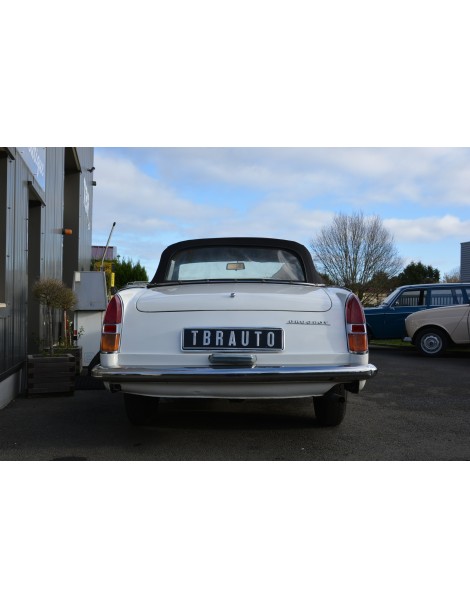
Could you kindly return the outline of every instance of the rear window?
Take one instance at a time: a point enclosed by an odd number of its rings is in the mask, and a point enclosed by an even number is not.
[[[236,280],[261,280],[306,282],[305,273],[300,258],[290,251],[276,248],[222,246],[214,247],[200,247],[192,249],[186,249],[179,252],[171,259],[165,277],[165,281]]]

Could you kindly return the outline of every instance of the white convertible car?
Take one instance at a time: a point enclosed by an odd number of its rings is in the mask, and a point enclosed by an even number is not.
[[[358,393],[377,371],[368,361],[367,333],[362,305],[354,294],[345,289],[323,285],[307,248],[293,241],[261,238],[215,238],[179,242],[169,247],[163,253],[154,278],[148,285],[123,289],[112,298],[105,314],[102,333],[100,363],[92,372],[93,376],[104,381],[107,390],[123,392],[127,415],[132,423],[140,425],[148,421],[160,397],[255,399],[312,397],[316,418],[321,425],[337,425],[343,420],[348,392]]]

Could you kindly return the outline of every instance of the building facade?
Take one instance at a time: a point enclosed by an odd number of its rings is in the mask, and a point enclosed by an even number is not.
[[[94,245],[96,246],[92,246],[92,259],[97,261],[101,261],[105,255],[104,260],[109,261],[114,261],[117,257],[117,246],[109,246],[106,250],[106,246],[98,246]]]
[[[470,241],[468,242],[461,243],[461,258],[460,279],[463,282],[470,282]]]
[[[94,148],[5,148],[0,147],[0,409],[26,387],[26,354],[37,352],[39,343],[44,334],[44,322],[40,305],[32,296],[32,287],[38,278],[54,278],[62,280],[71,288],[75,270],[90,270],[91,255]]]

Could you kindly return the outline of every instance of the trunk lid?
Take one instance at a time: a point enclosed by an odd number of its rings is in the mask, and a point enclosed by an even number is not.
[[[257,283],[205,283],[165,286],[161,286],[147,290],[138,296],[136,302],[136,308],[139,312],[146,313],[176,312],[183,311],[286,311],[325,312],[331,310],[332,302],[327,292],[324,288],[312,285],[293,284]]]

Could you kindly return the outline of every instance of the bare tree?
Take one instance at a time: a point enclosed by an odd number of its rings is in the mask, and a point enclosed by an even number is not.
[[[443,281],[443,282],[448,283],[457,283],[461,281],[460,274],[460,267],[455,267],[455,268],[451,270],[444,274]]]
[[[367,289],[372,287],[374,277],[393,277],[402,269],[403,263],[397,252],[391,233],[384,227],[381,218],[376,215],[367,217],[361,212],[357,212],[349,216],[340,212],[335,216],[331,225],[320,230],[319,234],[310,243],[319,272],[329,277],[333,283],[349,288],[357,294],[363,300]]]

